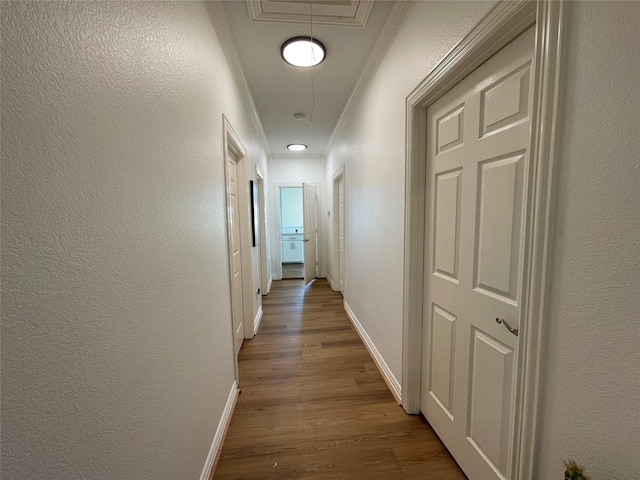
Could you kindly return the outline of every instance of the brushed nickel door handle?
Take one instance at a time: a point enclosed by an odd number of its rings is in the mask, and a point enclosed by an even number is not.
[[[499,317],[495,319],[498,324],[504,324],[504,325],[510,332],[516,336],[518,336],[518,328],[514,328],[509,325],[503,318]]]

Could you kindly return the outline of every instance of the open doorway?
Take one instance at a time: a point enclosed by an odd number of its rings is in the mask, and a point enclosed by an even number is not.
[[[281,187],[279,200],[280,204],[280,239],[282,275],[283,279],[299,278],[300,279],[304,278],[304,222],[303,187]]]

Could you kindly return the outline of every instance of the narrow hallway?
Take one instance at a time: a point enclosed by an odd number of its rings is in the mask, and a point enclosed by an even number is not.
[[[330,478],[355,479],[465,479],[464,475],[422,416],[408,416],[396,403],[372,360],[343,310],[341,294],[332,291],[324,279],[320,279],[305,288],[301,280],[275,281],[270,294],[264,298],[264,313],[258,336],[245,342],[239,355],[239,374],[242,393],[239,397],[215,473],[215,480],[273,478],[291,479]]]

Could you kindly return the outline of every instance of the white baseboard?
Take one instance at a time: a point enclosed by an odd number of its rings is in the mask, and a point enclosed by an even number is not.
[[[337,291],[336,286],[329,274],[327,274],[326,278],[329,284],[333,291]]]
[[[237,386],[237,382],[234,380],[221,418],[217,429],[201,475],[200,480],[208,480],[211,474],[215,469],[216,464],[222,449],[223,444],[232,416],[238,396],[239,391]]]
[[[355,315],[346,301],[343,302],[344,308],[356,331],[360,337],[390,390],[398,404],[401,404],[401,388],[400,384],[393,374],[373,342],[366,332],[364,328]]]
[[[278,274],[273,274],[272,276],[272,280],[282,280],[282,277],[277,275]]]
[[[254,336],[257,334],[258,330],[263,314],[263,309],[261,304],[254,320],[254,328],[253,333],[254,331]]]

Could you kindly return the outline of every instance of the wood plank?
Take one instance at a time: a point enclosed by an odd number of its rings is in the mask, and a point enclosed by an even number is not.
[[[263,317],[258,335],[244,343],[239,355],[240,394],[217,467],[210,479],[323,479],[327,478],[360,479],[466,479],[464,475],[423,417],[407,415],[397,404],[368,353],[344,312],[341,293],[333,292],[324,280],[317,280],[306,288],[300,280],[274,281],[271,293],[263,299]]]

